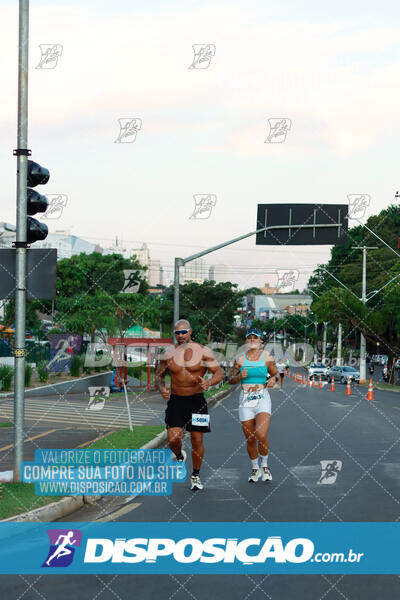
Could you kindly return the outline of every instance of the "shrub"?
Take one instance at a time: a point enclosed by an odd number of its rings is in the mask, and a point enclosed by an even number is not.
[[[131,377],[140,378],[140,370],[141,372],[142,364],[141,366],[127,367],[127,375]]]
[[[74,355],[70,371],[71,376],[75,377],[79,377],[80,373],[81,363],[79,356],[75,355]]]
[[[33,369],[32,365],[28,363],[25,363],[25,387],[28,388],[29,388],[31,384],[31,380]]]
[[[37,369],[37,371],[40,383],[47,383],[47,382],[49,378],[49,372],[46,367],[47,363],[47,361],[42,361],[38,364]]]
[[[14,375],[14,368],[9,365],[3,364],[4,365],[0,365],[0,380],[2,383],[2,391],[10,391],[11,387],[12,380]]]

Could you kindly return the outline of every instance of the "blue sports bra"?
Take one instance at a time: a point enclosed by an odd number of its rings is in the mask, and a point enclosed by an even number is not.
[[[265,352],[263,352],[262,355],[258,361],[250,361],[247,357],[245,353],[243,353],[245,358],[244,363],[239,372],[245,369],[248,371],[247,377],[241,380],[241,384],[264,384],[268,376],[268,368],[264,361],[264,356]]]

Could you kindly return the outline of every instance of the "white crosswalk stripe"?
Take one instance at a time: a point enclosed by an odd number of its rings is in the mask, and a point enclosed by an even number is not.
[[[25,421],[73,424],[80,425],[84,428],[103,428],[111,427],[122,428],[128,426],[128,416],[126,407],[122,406],[105,406],[101,411],[85,410],[88,404],[84,402],[79,403],[75,402],[47,400],[35,400],[25,399]],[[158,419],[161,425],[164,419],[164,411],[157,406],[157,409],[145,408],[142,404],[141,407],[131,406],[132,421],[134,425],[142,425],[153,419]],[[14,412],[13,401],[0,402],[0,419],[13,419]]]

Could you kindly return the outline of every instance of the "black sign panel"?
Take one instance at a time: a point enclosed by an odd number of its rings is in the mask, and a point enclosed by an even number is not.
[[[348,204],[259,204],[257,215],[257,230],[267,227],[270,229],[256,233],[256,245],[330,245],[343,244],[347,242],[348,221]]]
[[[57,249],[38,249],[27,249],[27,299],[51,299],[55,298],[56,292],[56,273]],[[15,299],[16,280],[15,276],[16,268],[16,249],[0,249],[0,299]]]

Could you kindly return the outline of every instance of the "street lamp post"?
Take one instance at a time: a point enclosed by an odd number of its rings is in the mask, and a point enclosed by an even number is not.
[[[313,224],[289,225],[276,225],[264,227],[237,237],[190,256],[186,258],[176,257],[174,263],[174,324],[179,320],[179,279],[180,267],[185,265],[187,263],[197,259],[210,253],[247,238],[262,232],[269,231],[275,231],[286,230],[291,227],[301,227],[305,229],[331,228],[340,226],[342,224],[334,223],[320,223],[322,224],[312,223]]]

